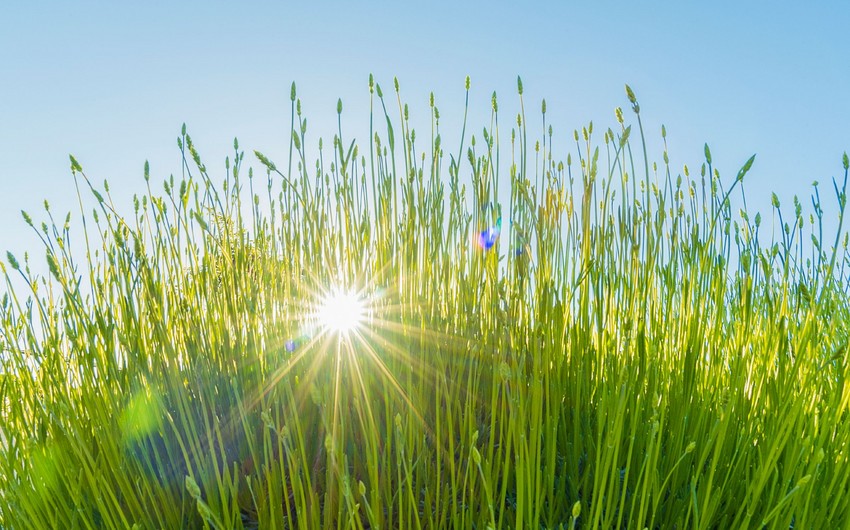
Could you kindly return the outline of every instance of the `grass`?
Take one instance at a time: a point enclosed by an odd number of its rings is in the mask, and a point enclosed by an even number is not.
[[[24,218],[44,244],[50,277],[38,278],[10,253],[2,270],[9,286],[0,306],[2,445],[0,456],[0,528],[64,528],[849,528],[850,516],[847,248],[843,227],[848,159],[843,157],[844,181],[835,185],[839,219],[836,239],[826,242],[817,187],[811,214],[783,212],[775,196],[770,226],[730,202],[754,161],[747,161],[733,180],[720,178],[707,147],[699,174],[670,169],[666,149],[660,167],[648,159],[637,98],[626,87],[634,124],[617,108],[617,124],[597,138],[592,123],[575,133],[575,150],[560,162],[545,124],[539,140],[530,141],[519,81],[519,112],[507,132],[493,94],[491,120],[480,137],[463,132],[456,152],[441,145],[438,108],[430,101],[431,131],[423,151],[398,90],[390,99],[369,79],[373,116],[368,143],[338,136],[308,163],[306,124],[293,83],[290,156],[285,169],[258,152],[259,174],[243,170],[244,154],[237,144],[215,183],[184,127],[178,143],[184,159],[181,179],[168,178],[160,195],[148,186],[129,215],[70,158],[81,206],[79,219],[57,224],[48,207],[41,228],[24,212]],[[336,289],[348,292],[347,305],[362,303],[363,320],[351,332],[329,330],[317,320],[323,295]],[[12,275],[19,275],[30,290],[12,288]]]

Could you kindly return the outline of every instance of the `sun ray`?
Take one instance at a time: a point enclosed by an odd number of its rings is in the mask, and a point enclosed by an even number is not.
[[[381,372],[411,411],[423,426],[427,430],[430,432],[431,428],[405,392],[398,381],[386,365],[380,358],[376,350],[367,341],[363,339],[362,343],[365,347],[367,352]]]

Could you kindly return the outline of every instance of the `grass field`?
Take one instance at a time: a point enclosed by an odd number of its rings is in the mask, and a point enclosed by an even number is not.
[[[23,215],[44,245],[50,277],[34,278],[29,263],[10,254],[2,267],[8,286],[0,304],[2,451],[0,455],[0,528],[478,528],[850,528],[848,340],[847,240],[844,228],[848,157],[828,205],[816,189],[811,214],[799,203],[759,214],[736,207],[752,158],[733,176],[719,176],[708,148],[695,169],[669,167],[666,147],[657,165],[647,153],[639,103],[627,86],[628,113],[617,108],[615,130],[594,131],[591,123],[575,132],[575,150],[553,153],[551,128],[536,132],[528,130],[520,81],[515,116],[502,117],[493,94],[491,122],[463,128],[460,146],[441,145],[438,107],[430,105],[431,129],[414,132],[397,85],[391,96],[370,81],[370,137],[358,142],[339,134],[316,153],[307,152],[306,122],[293,83],[290,157],[281,163],[256,152],[253,172],[237,142],[222,171],[207,168],[185,128],[177,141],[183,156],[182,176],[154,185],[145,165],[145,189],[130,205],[114,204],[107,185],[97,186],[72,156],[70,160],[81,208],[72,218]],[[824,234],[824,208],[837,218],[838,233]],[[31,290],[11,287],[16,276]]]

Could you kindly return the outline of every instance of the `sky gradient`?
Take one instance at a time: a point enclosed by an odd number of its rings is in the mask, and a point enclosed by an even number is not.
[[[666,124],[671,165],[678,172],[685,163],[696,171],[703,159],[703,143],[710,144],[714,162],[727,184],[750,155],[758,156],[745,184],[750,209],[768,210],[771,189],[776,191],[787,208],[796,193],[808,207],[812,181],[821,181],[827,217],[837,211],[829,179],[842,177],[841,154],[850,149],[850,70],[847,66],[850,2],[822,2],[803,5],[770,2],[652,3],[653,9],[634,3],[583,3],[528,7],[512,3],[479,3],[462,6],[439,2],[407,7],[391,3],[352,4],[326,3],[320,8],[280,3],[156,2],[129,5],[101,2],[9,2],[0,7],[0,251],[33,252],[38,263],[44,261],[37,238],[20,219],[21,208],[43,221],[42,201],[49,200],[57,218],[72,210],[75,230],[81,229],[68,156],[72,152],[95,183],[108,179],[116,201],[130,211],[132,193],[144,193],[143,164],[149,159],[153,182],[181,172],[176,140],[184,121],[212,174],[223,178],[224,157],[231,154],[233,138],[238,136],[247,163],[260,169],[251,152],[256,149],[283,163],[288,152],[289,84],[295,80],[308,122],[308,148],[314,151],[320,134],[329,143],[336,128],[336,100],[344,100],[343,127],[346,136],[368,141],[368,75],[372,72],[388,93],[398,75],[403,99],[409,103],[414,123],[427,124],[429,92],[434,91],[442,116],[443,146],[456,150],[462,116],[465,75],[471,76],[470,131],[477,134],[489,123],[490,93],[497,91],[504,124],[517,112],[516,75],[522,76],[530,128],[541,127],[540,99],[547,98],[547,123],[554,125],[556,158],[575,150],[571,132],[592,120],[598,133],[615,125],[614,107],[629,108],[622,85],[629,82],[639,97],[652,160],[661,162],[660,127]]]

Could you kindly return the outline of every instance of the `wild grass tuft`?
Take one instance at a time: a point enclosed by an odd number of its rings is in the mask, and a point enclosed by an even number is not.
[[[306,123],[293,83],[289,160],[280,164],[255,151],[260,171],[244,170],[244,154],[236,141],[222,178],[211,176],[185,126],[177,142],[184,162],[180,179],[170,178],[154,193],[145,165],[146,190],[129,205],[114,205],[107,183],[98,188],[73,156],[70,164],[80,201],[80,222],[57,223],[47,205],[41,228],[24,212],[25,221],[43,242],[50,277],[38,278],[11,253],[2,268],[8,287],[0,303],[2,446],[0,453],[0,526],[10,529],[41,528],[837,528],[850,522],[848,341],[847,236],[843,230],[848,162],[843,156],[844,180],[835,184],[839,228],[834,240],[825,240],[820,196],[816,187],[812,214],[783,211],[777,198],[765,217],[733,206],[730,194],[743,185],[752,157],[731,181],[720,177],[707,147],[698,173],[671,169],[665,146],[661,165],[649,161],[637,97],[626,87],[632,119],[617,108],[615,129],[595,133],[592,122],[574,133],[575,148],[559,161],[542,102],[543,134],[531,142],[518,78],[519,113],[507,132],[493,93],[491,119],[480,136],[467,134],[465,117],[458,150],[442,146],[438,107],[430,100],[431,130],[416,135],[395,80],[395,98],[388,98],[370,76],[370,135],[366,143],[343,137],[338,102],[338,133],[315,161],[307,150]],[[351,331],[327,329],[316,317],[323,297],[338,288],[362,303],[362,318]],[[11,276],[19,276],[28,289],[13,289]]]

